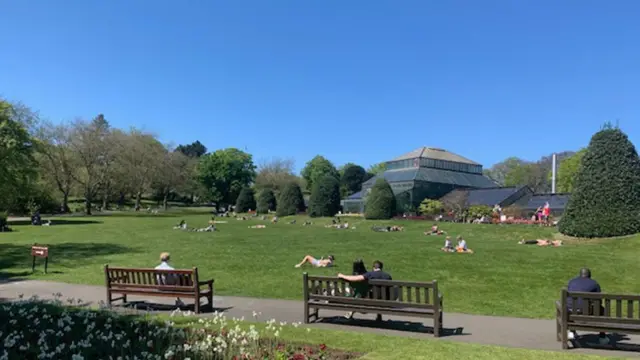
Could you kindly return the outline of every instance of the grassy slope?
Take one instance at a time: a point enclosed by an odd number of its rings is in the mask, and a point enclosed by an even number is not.
[[[305,269],[313,274],[334,275],[337,271],[349,272],[351,260],[361,256],[369,263],[376,259],[384,261],[386,269],[398,280],[438,280],[445,297],[445,309],[450,312],[458,312],[540,318],[553,317],[553,302],[558,297],[560,288],[583,266],[589,266],[605,291],[640,293],[640,283],[637,279],[640,236],[552,248],[516,245],[518,239],[551,236],[554,230],[534,227],[454,224],[442,224],[442,228],[453,235],[463,234],[476,254],[448,254],[439,252],[444,237],[428,237],[421,234],[431,223],[406,221],[407,231],[400,233],[374,233],[369,228],[373,223],[355,219],[356,230],[325,229],[328,219],[316,220],[313,226],[290,225],[284,221],[276,225],[268,224],[266,229],[247,229],[248,225],[266,223],[258,220],[242,221],[230,219],[228,224],[220,224],[218,233],[193,233],[170,230],[182,217],[141,216],[74,218],[75,221],[93,220],[101,223],[47,227],[15,226],[16,232],[0,234],[0,273],[16,274],[30,271],[28,246],[35,242],[51,245],[51,271],[57,272],[48,275],[38,274],[31,277],[78,283],[103,285],[102,265],[106,263],[123,266],[144,267],[154,266],[161,251],[171,251],[175,268],[198,266],[203,278],[216,278],[217,294],[278,298],[301,299],[301,270],[292,267],[305,253],[317,256],[335,254],[338,266],[334,269]],[[205,227],[208,215],[182,215],[191,226]]]

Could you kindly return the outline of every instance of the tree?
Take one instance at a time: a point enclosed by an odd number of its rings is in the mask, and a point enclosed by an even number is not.
[[[316,180],[313,186],[311,196],[309,203],[309,216],[314,217],[322,217],[333,216],[340,211],[340,185],[337,179],[332,175],[328,174],[323,177]]]
[[[572,236],[588,238],[622,236],[640,232],[640,173],[640,159],[634,146],[623,132],[616,128],[606,127],[593,136],[582,159],[574,184],[574,189],[559,224],[559,229],[561,233]]]
[[[484,170],[484,175],[488,177],[500,185],[504,186],[508,175],[510,173],[516,168],[523,166],[523,165],[527,163],[523,160],[516,157],[509,157],[503,161],[496,164],[489,168]]]
[[[521,163],[510,169],[506,174],[504,180],[504,186],[521,186],[525,185],[531,188],[535,192],[548,192],[550,185],[547,178],[547,171],[538,163]]]
[[[385,179],[381,178],[377,179],[371,190],[371,192],[368,196],[365,205],[365,219],[389,219],[396,214],[396,202],[394,194],[388,182]]]
[[[340,180],[341,184],[346,190],[346,197],[362,190],[362,183],[367,180],[367,173],[364,168],[355,164],[349,163],[343,167],[341,176]]]
[[[450,192],[441,198],[440,200],[443,204],[445,211],[452,213],[455,219],[464,221],[466,217],[466,213],[468,204],[469,191],[461,189],[457,189]]]
[[[277,204],[275,195],[273,191],[269,188],[265,188],[259,192],[256,208],[256,212],[260,214],[265,214],[276,209]]]
[[[387,167],[386,163],[382,162],[383,163],[374,164],[370,166],[367,170],[367,172],[373,176],[380,174],[385,172]]]
[[[427,198],[422,201],[419,206],[419,210],[421,214],[426,215],[430,215],[432,216],[441,214],[444,208],[444,207],[443,203],[437,200],[429,199]]]
[[[575,179],[579,170],[582,159],[586,153],[586,149],[581,149],[581,150],[561,161],[558,165],[556,183],[556,191],[560,193],[572,193],[574,187]],[[551,170],[548,175],[549,182],[551,181],[552,175]]]
[[[301,173],[306,182],[307,190],[312,190],[314,181],[326,175],[331,175],[337,179],[339,178],[339,174],[336,168],[330,161],[323,157],[318,155],[308,162],[307,162]]]
[[[202,156],[207,153],[207,147],[202,144],[198,141],[192,142],[194,143],[183,145],[179,145],[176,149],[176,151],[180,152],[189,157],[194,158],[198,158]]]
[[[72,125],[70,147],[79,160],[78,171],[74,173],[74,179],[82,186],[85,199],[85,213],[90,216],[92,212],[92,201],[100,188],[104,183],[109,171],[114,147],[112,141],[110,125],[104,117],[104,115],[100,114],[90,122],[79,120],[75,121]]]
[[[33,155],[34,143],[26,128],[19,122],[13,119],[15,114],[12,105],[4,101],[0,101],[0,212],[7,210],[15,205],[15,201],[25,192],[36,177],[34,169],[36,164]]]
[[[285,216],[294,215],[305,210],[305,206],[303,197],[302,192],[300,186],[296,183],[288,183],[283,189],[278,198],[277,203],[277,207],[276,212],[277,216]]]
[[[249,187],[244,187],[240,192],[235,205],[235,211],[242,213],[252,210],[256,209],[256,205],[255,194],[253,189]]]
[[[54,182],[56,189],[62,194],[61,208],[63,212],[69,212],[68,199],[74,183],[74,174],[78,169],[78,161],[71,148],[71,127],[67,124],[55,124],[48,122],[44,122],[38,130],[38,135],[41,141],[38,147],[40,167],[46,177]]]
[[[197,176],[200,182],[207,190],[210,200],[216,202],[216,206],[233,204],[237,198],[242,188],[250,185],[253,181],[255,177],[255,167],[253,163],[251,155],[235,148],[230,148],[219,150],[201,157],[197,171]]]
[[[255,187],[258,189],[271,189],[277,196],[285,185],[291,182],[297,182],[301,179],[294,175],[293,171],[295,163],[292,159],[284,159],[275,157],[269,160],[262,160],[258,167],[258,171],[255,180]]]
[[[162,195],[163,207],[166,211],[168,207],[168,201],[170,194],[177,192],[184,186],[192,175],[192,168],[190,165],[190,159],[180,151],[171,151],[171,149],[167,149],[162,156],[161,165],[158,169],[157,167],[152,186],[156,191],[158,193]]]

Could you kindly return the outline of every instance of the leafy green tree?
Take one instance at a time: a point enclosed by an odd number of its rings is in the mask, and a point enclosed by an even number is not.
[[[468,212],[468,216],[472,219],[478,219],[484,216],[487,217],[491,217],[493,211],[492,207],[485,205],[473,205],[469,207]]]
[[[579,170],[581,162],[586,152],[586,148],[581,150],[561,161],[558,166],[556,184],[556,191],[560,193],[571,193],[574,187],[575,179]],[[550,182],[552,178],[551,170],[547,175]]]
[[[293,182],[286,185],[281,192],[279,197],[277,201],[277,207],[276,212],[277,216],[285,216],[294,215],[305,210],[305,206],[303,197],[302,192],[300,187],[297,183]]]
[[[314,217],[321,217],[334,216],[340,209],[340,186],[338,180],[333,176],[328,174],[321,178],[317,179],[314,183],[309,204],[309,216]]]
[[[367,197],[365,205],[365,219],[391,219],[396,213],[396,200],[393,192],[388,182],[385,179],[381,178],[377,179],[371,190],[371,192]]]
[[[349,163],[342,168],[340,181],[342,186],[346,189],[346,197],[362,190],[362,183],[368,179],[366,170],[362,167],[355,164]]]
[[[198,158],[206,154],[207,150],[206,146],[198,141],[192,142],[194,143],[183,145],[179,145],[176,150],[191,158]]]
[[[385,172],[387,168],[387,166],[385,162],[381,162],[381,163],[371,165],[367,170],[367,173],[370,174],[369,178],[371,177]]]
[[[267,188],[260,191],[258,195],[257,203],[256,208],[257,213],[261,214],[265,214],[276,209],[277,203],[276,198],[274,193],[271,189]]]
[[[593,136],[582,159],[574,184],[574,189],[559,224],[559,229],[561,233],[572,236],[589,238],[621,236],[640,232],[640,173],[640,159],[634,146],[623,132],[616,128],[604,128]]]
[[[28,191],[30,186],[34,181],[37,175],[34,170],[37,165],[34,158],[34,145],[33,140],[26,129],[20,122],[13,120],[14,112],[12,105],[0,100],[0,211],[7,210],[16,205],[16,200]]]
[[[302,176],[306,182],[307,190],[312,190],[314,181],[326,175],[330,175],[338,179],[339,175],[338,171],[332,163],[324,157],[318,155],[308,162],[307,162],[301,173]]]
[[[256,206],[255,193],[253,189],[249,187],[244,187],[241,191],[237,199],[235,207],[235,211],[242,213],[246,212],[250,210],[255,210]]]
[[[442,202],[437,200],[427,198],[423,200],[420,204],[419,209],[420,213],[424,215],[436,215],[441,214],[444,208],[444,206]]]
[[[229,148],[216,151],[212,153],[202,156],[198,165],[197,176],[200,182],[208,191],[209,199],[219,205],[227,206],[234,203],[243,187],[249,186],[255,178],[255,167],[253,163],[251,155],[235,148]]]

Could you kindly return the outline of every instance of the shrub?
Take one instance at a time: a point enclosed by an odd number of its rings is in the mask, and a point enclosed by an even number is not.
[[[471,206],[470,206],[467,212],[469,217],[473,219],[478,219],[484,216],[487,217],[491,217],[493,213],[493,211],[492,207],[485,205],[473,205]]]
[[[640,173],[640,159],[634,146],[622,131],[609,127],[600,131],[593,136],[581,162],[574,184],[574,191],[571,196],[559,225],[560,232],[567,235],[587,238],[621,236],[640,232]]]
[[[388,182],[384,178],[379,178],[372,187],[371,193],[368,195],[365,206],[365,219],[390,219],[396,212],[396,200],[392,190]]]
[[[275,195],[271,189],[265,189],[259,192],[256,208],[257,213],[265,214],[276,209],[277,204]]]
[[[6,212],[0,212],[0,232],[3,232],[8,230],[8,213]]]
[[[325,175],[313,183],[311,197],[309,203],[309,216],[313,217],[334,216],[340,209],[340,185],[337,179],[331,175]]]
[[[289,183],[283,188],[277,201],[277,205],[276,212],[277,216],[283,216],[294,215],[305,210],[304,200],[300,186],[296,183]]]
[[[424,199],[420,204],[419,209],[420,213],[424,215],[436,215],[441,214],[444,208],[444,207],[443,203],[437,200],[429,199]]]
[[[235,211],[242,213],[252,210],[256,209],[256,202],[253,188],[246,187],[241,190],[237,199],[236,204]]]

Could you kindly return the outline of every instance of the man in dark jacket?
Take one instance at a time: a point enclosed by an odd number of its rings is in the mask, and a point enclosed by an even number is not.
[[[567,286],[567,290],[570,292],[584,292],[599,293],[601,292],[601,288],[597,281],[592,279],[590,270],[587,268],[582,268],[580,271],[580,275],[570,280]],[[570,296],[567,301],[568,310],[574,313],[582,313],[582,305],[583,299],[577,298],[576,304],[573,304],[573,300]],[[602,344],[608,344],[609,340],[604,333],[599,333],[599,342]],[[577,337],[577,332],[569,332],[568,337],[572,340]],[[604,310],[602,307],[597,311],[600,311],[600,315],[604,315]]]

